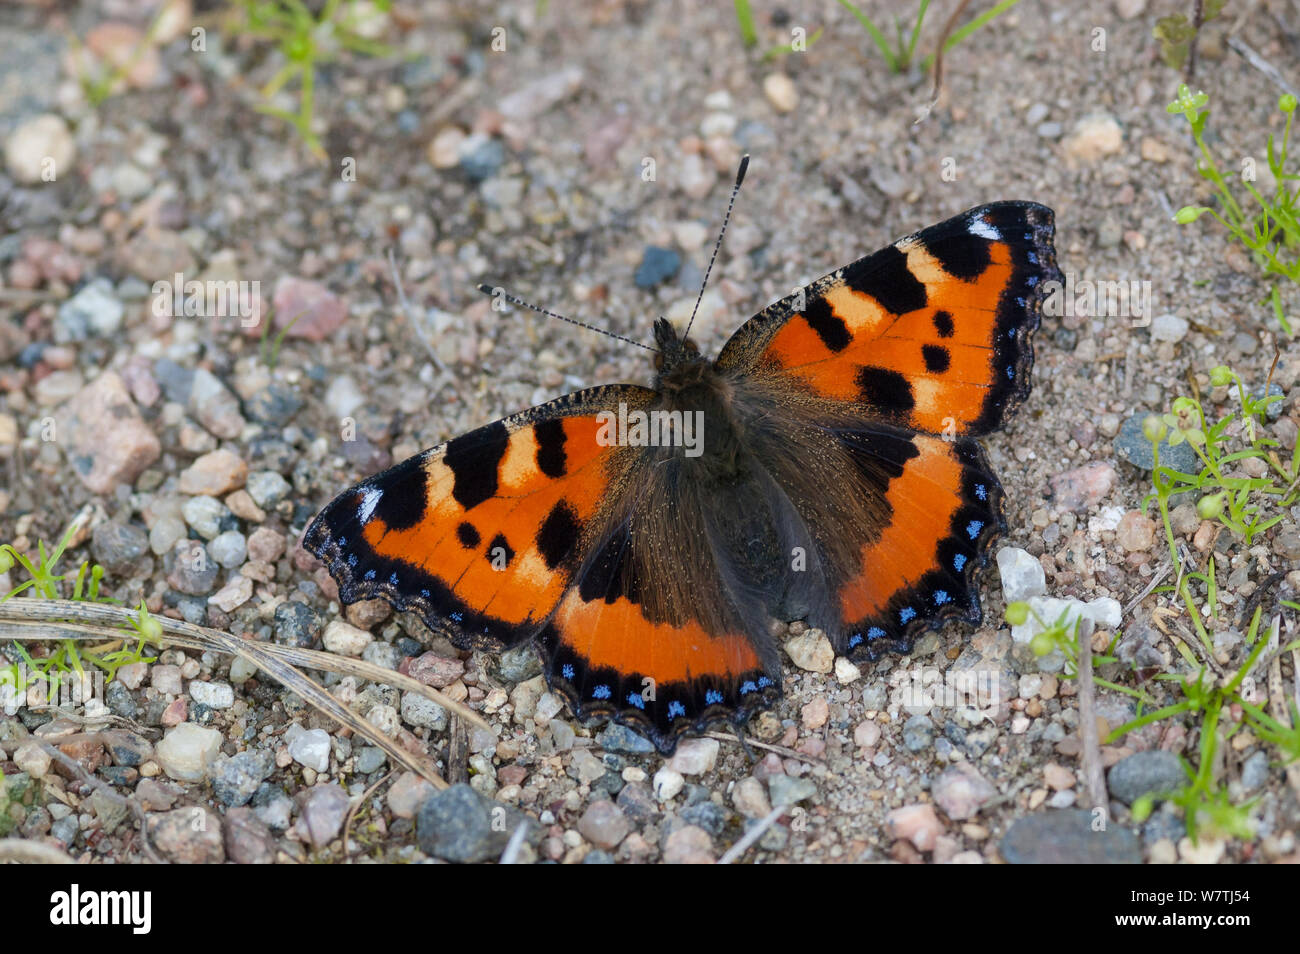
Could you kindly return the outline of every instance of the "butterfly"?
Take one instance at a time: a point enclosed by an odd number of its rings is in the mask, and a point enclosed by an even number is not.
[[[480,427],[358,483],[327,504],[304,534],[304,546],[327,564],[344,602],[383,597],[462,649],[501,650],[534,641],[550,687],[565,696],[579,720],[604,715],[641,732],[665,755],[681,738],[722,720],[740,729],[753,713],[775,704],[783,686],[778,623],[800,620],[825,632],[837,653],[859,662],[910,650],[918,633],[953,619],[981,621],[976,575],[992,538],[1004,529],[1003,492],[980,443],[1030,392],[1033,332],[1039,325],[1045,286],[1061,278],[1055,262],[1053,211],[1032,202],[1004,201],[973,208],[837,270],[749,318],[711,360],[662,316],[653,325],[656,374],[652,386],[610,385],[587,388]]]

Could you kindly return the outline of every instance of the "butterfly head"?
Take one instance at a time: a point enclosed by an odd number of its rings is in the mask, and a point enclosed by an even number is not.
[[[661,317],[656,320],[654,327],[654,335],[657,348],[655,359],[655,368],[661,375],[669,375],[683,367],[695,363],[705,363],[705,359],[701,357],[698,346],[690,338],[680,337],[667,318]]]

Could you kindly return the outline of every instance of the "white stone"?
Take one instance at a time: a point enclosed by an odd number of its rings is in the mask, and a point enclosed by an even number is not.
[[[1013,547],[1002,547],[997,554],[997,562],[1005,601],[1009,603],[1021,601],[1046,594],[1046,585],[1045,574],[1041,563],[1024,549]]]
[[[328,769],[331,746],[330,735],[324,729],[311,729],[293,733],[291,729],[286,734],[286,739],[292,733],[292,738],[288,744],[289,754],[297,762],[318,772],[324,772]]]
[[[661,801],[667,801],[680,793],[684,786],[684,777],[678,772],[667,766],[658,770],[653,777],[652,786],[656,797]]]
[[[155,747],[154,758],[167,775],[179,781],[200,781],[219,752],[222,736],[219,731],[188,722],[173,727]]]
[[[371,633],[338,619],[330,621],[326,626],[322,636],[323,644],[326,650],[339,655],[360,656],[364,650],[374,639]]]
[[[721,745],[716,739],[695,738],[682,740],[678,745],[677,750],[668,763],[668,767],[683,775],[699,775],[714,769]]]
[[[191,682],[189,690],[192,699],[197,703],[209,706],[214,709],[227,709],[232,707],[234,702],[234,695],[232,686],[225,683],[204,682],[196,680]]]
[[[13,177],[24,184],[36,184],[45,181],[52,175],[54,181],[69,175],[75,154],[75,143],[67,124],[62,117],[52,114],[42,114],[18,125],[4,143],[6,163]]]
[[[835,655],[829,640],[821,630],[811,629],[786,641],[784,649],[796,666],[806,671],[821,673],[829,673],[833,670]]]
[[[835,662],[834,669],[836,679],[843,685],[851,684],[861,677],[861,671],[858,666],[845,657],[838,657]]]

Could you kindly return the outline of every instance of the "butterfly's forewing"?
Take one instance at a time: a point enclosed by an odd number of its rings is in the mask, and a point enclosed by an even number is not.
[[[819,396],[860,406],[862,415],[919,431],[949,436],[985,434],[997,427],[1005,414],[1028,395],[1033,357],[1031,334],[1039,325],[1042,285],[1061,278],[1055,260],[1052,210],[1029,202],[1000,202],[978,207],[913,235],[822,278],[799,293],[776,302],[742,326],[724,348],[716,363],[721,371],[746,374],[785,374],[800,380]]]
[[[304,535],[304,546],[323,560],[338,583],[343,603],[383,596],[399,609],[417,611],[428,625],[463,647],[503,648],[533,637],[559,602],[585,554],[586,533],[610,496],[616,456],[629,450],[600,441],[598,412],[647,406],[655,396],[649,389],[610,385],[581,391],[475,430],[399,464],[345,491],[320,513]]]

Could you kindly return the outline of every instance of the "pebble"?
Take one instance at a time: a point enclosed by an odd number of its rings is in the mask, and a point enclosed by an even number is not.
[[[33,779],[44,778],[51,768],[52,758],[37,742],[27,742],[20,746],[13,754],[13,760],[20,770]]]
[[[622,810],[613,802],[607,799],[602,799],[591,804],[578,821],[577,830],[585,839],[601,849],[612,850],[626,837],[630,830],[630,825]]]
[[[720,750],[720,743],[714,739],[702,738],[682,739],[668,764],[670,769],[682,775],[701,775],[714,769]]]
[[[248,554],[248,547],[243,534],[236,530],[226,530],[226,532],[217,534],[208,545],[208,555],[219,564],[228,569],[233,569],[241,565]]]
[[[478,863],[499,858],[511,836],[521,823],[528,825],[530,832],[527,840],[534,844],[541,833],[535,822],[516,809],[500,805],[482,796],[467,784],[457,784],[426,799],[420,807],[416,819],[416,833],[421,850],[430,856],[454,863]],[[505,819],[499,818],[504,811]]]
[[[402,773],[390,788],[387,797],[387,803],[390,811],[398,818],[414,818],[425,800],[437,791],[429,781],[415,773],[407,771]]]
[[[171,729],[155,747],[154,758],[168,776],[179,781],[198,781],[202,779],[218,753],[223,738],[219,731],[188,722],[184,722]]]
[[[536,677],[542,672],[542,665],[537,653],[531,643],[526,643],[501,654],[498,664],[498,674],[503,681],[514,683],[520,683]]]
[[[1009,603],[1026,600],[1032,597],[1046,595],[1046,583],[1044,570],[1039,560],[1021,548],[1011,547],[1002,547],[997,554],[997,563],[1005,601]]]
[[[244,409],[248,416],[254,420],[276,428],[285,428],[303,406],[303,401],[295,392],[280,384],[274,382],[269,385],[256,391],[244,400]]]
[[[815,730],[825,725],[829,717],[829,706],[825,697],[819,695],[801,708],[801,722],[806,729]]]
[[[834,671],[836,679],[841,685],[847,685],[851,684],[861,677],[861,669],[846,658],[844,657],[839,657],[835,660]]]
[[[835,655],[833,647],[823,631],[816,629],[810,629],[787,640],[784,645],[785,651],[797,667],[806,671],[820,673],[831,673],[834,667]]]
[[[1154,468],[1153,446],[1143,433],[1143,421],[1148,416],[1147,412],[1139,411],[1124,421],[1114,442],[1114,451],[1117,456],[1144,471],[1149,472]],[[1185,442],[1170,448],[1167,437],[1159,444],[1160,464],[1181,472],[1198,473],[1200,468],[1195,451]]]
[[[1124,758],[1111,767],[1108,774],[1108,785],[1111,796],[1127,804],[1131,804],[1142,795],[1157,792],[1167,792],[1183,788],[1189,781],[1177,755],[1163,750],[1151,750],[1134,753]]]
[[[1018,644],[1028,644],[1043,628],[1039,620],[1053,624],[1064,615],[1065,625],[1072,626],[1080,617],[1091,619],[1097,628],[1112,631],[1119,626],[1121,615],[1121,606],[1115,599],[1107,597],[1098,598],[1086,603],[1076,599],[1063,599],[1045,596],[1035,596],[1026,601],[1031,610],[1025,622],[1012,626],[1012,640]],[[1065,662],[1060,650],[1054,650],[1049,654],[1038,659],[1039,670],[1050,672],[1058,671]]]
[[[377,771],[385,765],[387,760],[387,755],[384,750],[376,746],[362,746],[357,754],[354,765],[356,771],[365,776]]]
[[[1114,822],[1101,831],[1093,830],[1093,813],[1086,810],[1055,810],[1022,817],[1014,821],[998,846],[1002,857],[1010,864],[1138,864],[1143,861],[1139,841],[1132,831]]]
[[[118,484],[130,484],[161,455],[161,445],[151,429],[141,417],[121,378],[113,371],[106,371],[74,396],[66,409],[67,422],[63,431],[67,436],[68,457],[73,470],[88,489],[97,494],[110,494]]]
[[[704,829],[694,825],[686,825],[670,833],[665,841],[663,853],[663,864],[712,864],[716,860],[712,839]]]
[[[275,841],[268,827],[259,819],[254,811],[245,807],[237,807],[226,812],[223,823],[224,843],[228,858],[236,864],[270,864],[274,861],[276,849]]]
[[[920,752],[930,747],[933,741],[934,733],[934,726],[931,720],[925,715],[915,715],[908,719],[904,724],[902,732],[904,745],[910,752]]]
[[[653,753],[655,749],[653,743],[628,727],[615,723],[611,723],[597,735],[595,740],[598,745],[607,752],[637,755],[645,755]]]
[[[461,172],[472,181],[483,181],[495,175],[505,161],[505,148],[502,142],[483,133],[475,133],[465,138],[459,145],[459,167]]]
[[[775,774],[768,779],[768,787],[771,803],[775,806],[791,806],[814,796],[817,790],[815,784],[807,778],[790,776],[785,774]]]
[[[104,566],[111,573],[129,575],[137,568],[137,564],[149,551],[149,536],[143,529],[133,524],[109,520],[98,524],[92,532],[91,553],[96,562]]]
[[[275,632],[274,636],[276,643],[301,648],[310,648],[315,640],[315,635],[320,625],[319,616],[313,608],[302,602],[295,600],[289,600],[277,606],[274,615]]]
[[[148,818],[149,838],[154,847],[171,861],[178,864],[220,864],[226,860],[220,816],[200,806],[188,806],[153,815]]]
[[[225,494],[244,486],[248,473],[248,465],[240,456],[226,449],[218,449],[199,457],[180,474],[178,488],[182,494],[216,496]]]
[[[295,723],[285,734],[289,754],[294,761],[319,773],[328,771],[331,749],[331,740],[329,734],[323,729],[304,730]]]
[[[649,289],[669,280],[677,273],[681,265],[681,256],[675,250],[656,246],[648,246],[643,253],[642,259],[634,274],[634,283],[638,288]]]
[[[212,496],[202,495],[189,498],[182,506],[181,511],[187,525],[196,532],[205,540],[212,541],[222,532],[222,523],[231,514],[221,501]]]
[[[1268,405],[1265,413],[1268,420],[1278,420],[1282,414],[1283,401],[1274,401]],[[1283,397],[1285,393],[1281,385],[1276,382],[1271,382],[1268,386],[1267,394],[1270,396]],[[1258,402],[1263,400],[1265,396],[1265,390],[1261,385],[1249,390],[1252,400]]]
[[[854,733],[854,743],[862,748],[872,748],[879,740],[881,736],[881,730],[878,724],[871,720],[864,720],[856,726]]]
[[[322,848],[339,835],[345,822],[350,805],[349,797],[342,787],[335,782],[313,786],[300,796],[300,816],[295,831],[317,849]]]
[[[1170,313],[1157,316],[1152,319],[1149,331],[1152,340],[1175,343],[1179,342],[1185,338],[1190,328],[1189,321],[1175,314]]]
[[[360,656],[364,650],[374,639],[371,633],[336,618],[327,624],[322,635],[322,642],[326,650],[339,655],[352,656]]]
[[[737,811],[749,818],[760,818],[766,815],[772,808],[766,791],[761,781],[751,775],[737,782],[731,793],[732,802]]]
[[[167,695],[179,695],[183,690],[183,686],[180,668],[174,665],[166,664],[157,664],[152,667],[150,674],[151,678],[151,686],[160,693]]]
[[[682,791],[685,781],[682,774],[669,767],[663,767],[656,772],[652,781],[652,788],[656,798],[662,802],[670,800]]]
[[[245,488],[259,508],[271,509],[288,495],[293,488],[278,472],[267,470],[258,470],[248,474]]]
[[[1092,461],[1082,466],[1060,473],[1051,478],[1050,482],[1052,503],[1059,509],[1076,512],[1086,511],[1095,507],[1111,492],[1116,480],[1116,472],[1113,464],[1108,461]]]
[[[933,850],[937,839],[945,831],[931,804],[914,804],[891,810],[886,816],[886,824],[891,838],[909,841],[918,851],[927,852]]]
[[[1069,136],[1063,141],[1062,148],[1068,158],[1089,163],[1093,163],[1108,155],[1112,155],[1121,151],[1123,140],[1122,128],[1112,115],[1096,114],[1081,118],[1074,126]]]
[[[1242,765],[1241,776],[1242,788],[1249,793],[1262,788],[1268,780],[1270,775],[1270,762],[1268,753],[1262,750],[1258,750],[1248,757]]]
[[[328,288],[319,282],[294,276],[282,276],[277,283],[273,295],[273,301],[275,328],[282,330],[288,327],[287,336],[319,342],[329,337],[341,327],[347,318],[347,305]]]
[[[55,181],[69,174],[76,152],[75,141],[65,120],[58,115],[46,113],[36,116],[17,125],[6,139],[4,148],[6,165],[14,179],[23,184],[34,185],[45,181],[48,174],[52,172]]]
[[[123,304],[115,296],[112,283],[108,279],[100,277],[92,280],[85,285],[73,296],[61,304],[56,314],[54,325],[54,340],[61,344],[84,341],[91,337],[111,337],[120,329],[125,311]]]
[[[792,111],[798,106],[798,93],[794,83],[788,75],[780,72],[773,72],[764,77],[762,83],[764,94],[775,110],[780,113],[787,113]]]
[[[212,774],[213,792],[223,804],[232,807],[242,806],[248,803],[259,786],[275,769],[273,757],[263,749],[241,751],[216,765]]]
[[[263,526],[254,530],[247,538],[247,553],[251,560],[268,563],[274,563],[285,551],[286,542],[284,536],[276,530]]]
[[[1116,529],[1116,540],[1127,553],[1144,552],[1150,550],[1154,542],[1156,529],[1156,523],[1140,511],[1133,510],[1125,513]]]
[[[217,438],[232,439],[239,437],[246,423],[241,413],[238,399],[230,389],[207,369],[199,368],[192,373],[186,405],[202,426]]]
[[[974,817],[984,805],[996,795],[996,788],[968,763],[961,763],[944,770],[932,784],[932,795],[939,808],[950,818],[956,821],[963,821]]]
[[[690,825],[695,825],[714,837],[721,835],[725,829],[728,821],[728,812],[722,807],[710,800],[704,800],[685,808],[680,814],[681,820]]]
[[[227,709],[232,707],[234,703],[233,688],[227,683],[216,683],[193,680],[190,684],[190,696],[195,702],[213,709]]]
[[[442,732],[447,726],[449,717],[446,709],[435,702],[416,692],[408,691],[402,694],[400,709],[401,718],[408,724],[415,727],[426,727],[436,732]]]
[[[465,672],[465,663],[457,658],[438,655],[433,652],[427,652],[412,660],[408,669],[408,675],[422,683],[441,689],[449,686],[459,680]]]
[[[454,168],[460,160],[460,148],[466,137],[465,132],[456,126],[446,126],[436,134],[427,147],[426,154],[430,162],[435,168],[444,170]]]

